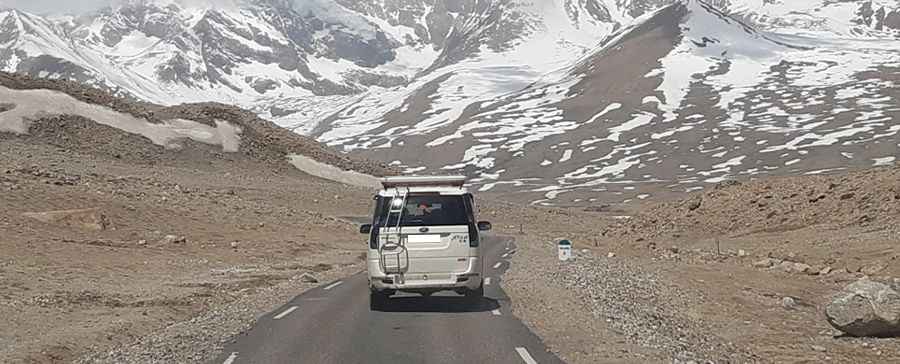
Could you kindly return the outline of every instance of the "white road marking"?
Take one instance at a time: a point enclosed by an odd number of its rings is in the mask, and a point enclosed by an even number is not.
[[[229,356],[223,363],[224,364],[231,364],[236,360],[238,352],[232,352]]]
[[[537,363],[527,350],[523,347],[516,347],[515,349],[516,351],[526,364],[537,364]]]
[[[495,269],[499,268],[501,266],[501,262],[497,262],[493,267]]]
[[[330,285],[325,287],[324,290],[329,290],[343,283],[342,281],[338,281],[334,283],[333,283]]]
[[[488,277],[484,279],[484,284],[486,285],[490,285],[491,283],[491,277]]]
[[[294,311],[299,307],[295,306],[292,306],[274,317],[275,320],[278,320],[288,315]]]
[[[493,315],[500,316],[501,314],[500,310],[498,309],[494,309],[496,310],[492,310],[491,312]]]

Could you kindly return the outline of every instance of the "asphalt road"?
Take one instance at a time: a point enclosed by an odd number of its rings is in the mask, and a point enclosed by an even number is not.
[[[503,272],[509,267],[508,257],[515,253],[515,246],[510,239],[489,237],[484,242],[486,250],[485,278],[490,280],[485,287],[485,297],[480,302],[466,304],[461,297],[451,292],[439,293],[427,298],[412,294],[394,295],[388,308],[383,311],[369,311],[366,273],[362,272],[338,281],[329,282],[306,292],[276,310],[261,317],[252,329],[236,337],[212,363],[236,364],[243,363],[513,363],[562,363],[560,359],[548,352],[542,341],[510,312],[509,299],[500,287]]]

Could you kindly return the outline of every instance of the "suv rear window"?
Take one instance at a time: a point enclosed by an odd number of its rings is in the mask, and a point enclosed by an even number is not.
[[[403,211],[401,226],[432,226],[469,225],[469,212],[463,195],[428,195],[410,195],[406,198]],[[392,214],[389,221],[384,221],[387,215],[392,198],[379,196],[377,199],[374,220],[377,226],[393,226],[397,224],[397,214]]]

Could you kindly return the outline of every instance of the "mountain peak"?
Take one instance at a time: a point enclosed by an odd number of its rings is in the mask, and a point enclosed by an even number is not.
[[[5,9],[0,9],[0,17],[12,17],[17,19],[33,17],[39,17],[38,15],[25,11],[13,8],[9,8]]]

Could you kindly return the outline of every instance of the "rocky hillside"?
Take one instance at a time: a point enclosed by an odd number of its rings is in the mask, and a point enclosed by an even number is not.
[[[389,169],[383,164],[353,157],[324,146],[310,138],[290,132],[245,110],[232,106],[214,103],[189,104],[166,107],[119,98],[100,90],[84,87],[74,82],[31,78],[15,74],[0,73],[0,92],[5,106],[0,111],[0,132],[16,134],[29,138],[37,138],[58,146],[106,154],[140,163],[154,162],[171,152],[182,154],[184,158],[232,159],[243,158],[264,162],[279,168],[289,168],[288,157],[299,155],[345,170],[351,170],[374,175],[384,175]]]
[[[747,182],[723,182],[708,190],[679,200],[658,204],[621,223],[610,227],[603,235],[613,238],[619,236],[636,236],[648,239],[676,235],[712,235],[739,236],[756,233],[774,233],[802,229],[814,226],[829,226],[840,228],[865,226],[873,228],[877,227],[894,226],[900,221],[900,167],[884,167],[830,176],[810,176],[771,178]]]
[[[338,152],[235,107],[212,103],[166,106],[135,102],[71,82],[37,79],[0,72],[0,211],[0,363],[98,363],[96,357],[79,360],[82,355],[102,356],[115,346],[144,350],[134,362],[194,362],[215,356],[221,344],[261,316],[321,280],[337,279],[359,270],[358,226],[339,217],[369,214],[371,190],[314,177],[318,171],[299,168],[324,164],[376,174],[387,171],[381,165]],[[320,162],[298,164],[297,157]],[[108,362],[130,362],[118,355]]]

